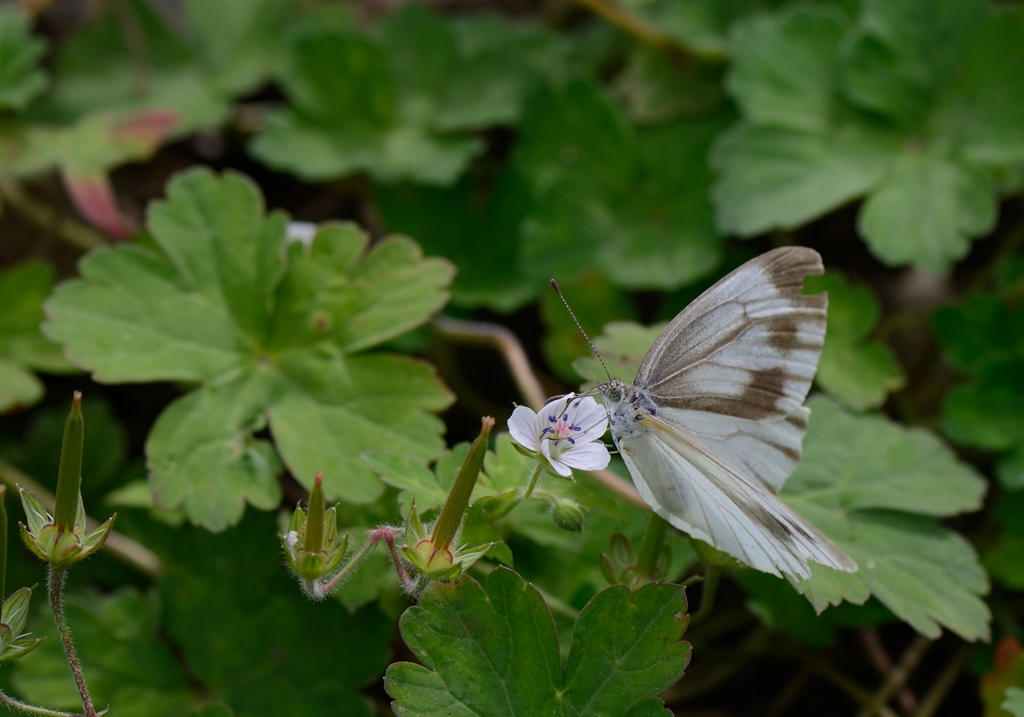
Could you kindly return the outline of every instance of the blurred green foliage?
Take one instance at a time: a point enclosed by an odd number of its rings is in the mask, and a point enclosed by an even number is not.
[[[512,411],[505,366],[426,328],[433,313],[502,323],[517,333],[547,393],[590,388],[607,375],[547,282],[555,277],[613,376],[628,380],[668,319],[729,269],[773,245],[808,244],[823,253],[828,271],[805,288],[829,294],[828,327],[802,463],[781,495],[861,564],[852,576],[816,567],[810,580],[789,582],[736,569],[720,590],[721,622],[695,626],[693,680],[664,695],[670,707],[714,685],[728,666],[756,660],[758,634],[783,635],[822,662],[845,632],[906,623],[951,654],[958,640],[1022,639],[1024,577],[1024,223],[1024,5],[983,0],[608,0],[537,4],[513,17],[494,4],[441,11],[427,4],[280,0],[111,0],[70,14],[45,2],[0,5],[0,478],[12,483],[13,470],[52,487],[67,391],[84,386],[87,433],[83,493],[92,511],[116,504],[121,532],[158,555],[164,571],[138,574],[99,555],[84,566],[68,611],[96,700],[130,716],[387,714],[381,683],[397,618],[408,605],[385,551],[374,552],[329,604],[305,604],[279,565],[272,510],[292,509],[319,470],[354,547],[378,524],[397,524],[413,505],[432,518],[464,457],[467,416]],[[594,698],[607,715],[664,714],[658,692],[676,680],[689,658],[674,612],[686,612],[683,590],[671,587],[667,613],[607,587],[598,556],[617,532],[639,546],[646,513],[592,481],[541,480],[541,498],[502,512],[533,467],[502,433],[493,442],[460,541],[497,542],[471,581],[432,588],[401,622],[406,641],[425,667],[396,664],[386,678],[396,714],[424,714],[459,697],[452,679],[490,686],[466,702],[492,715],[536,713],[483,703],[504,689],[538,701]],[[74,709],[76,694],[55,640],[48,641],[8,676],[15,693],[50,707]],[[979,691],[988,715],[1016,714],[1023,685],[998,647]],[[468,649],[547,666],[542,686],[526,673],[496,676],[459,657]],[[604,638],[625,639],[622,614],[649,625],[630,664],[591,649]],[[673,532],[669,578],[698,577],[697,552]],[[559,499],[584,506],[584,532],[565,532],[551,517]],[[537,644],[506,647],[523,622]],[[12,577],[34,574],[24,556],[12,554]],[[673,632],[671,648],[647,643],[663,628]],[[625,686],[604,696],[595,674]],[[38,611],[29,627],[46,635],[46,615]],[[714,695],[736,702],[729,680]]]

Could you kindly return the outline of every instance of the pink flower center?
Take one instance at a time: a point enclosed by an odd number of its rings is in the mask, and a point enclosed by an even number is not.
[[[581,427],[575,425],[570,421],[568,413],[563,413],[560,417],[555,415],[548,415],[549,426],[542,431],[542,437],[554,440],[556,446],[560,440],[567,440],[570,444],[575,445],[575,440],[571,437],[573,433],[581,431]]]

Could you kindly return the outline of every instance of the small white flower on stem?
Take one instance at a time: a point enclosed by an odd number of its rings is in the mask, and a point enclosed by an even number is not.
[[[564,477],[571,477],[573,468],[584,470],[594,470],[606,468],[610,461],[610,453],[600,440],[608,428],[607,411],[590,396],[577,397],[571,393],[546,404],[538,414],[526,406],[517,407],[508,421],[508,428],[513,439],[524,449],[546,463],[552,471]]]

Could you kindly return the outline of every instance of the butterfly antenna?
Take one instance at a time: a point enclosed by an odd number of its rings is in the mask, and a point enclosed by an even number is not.
[[[610,382],[612,378],[603,359],[592,341],[584,330],[568,303],[560,289],[556,281],[552,278],[551,283],[552,287],[559,297],[579,330],[598,359]]]

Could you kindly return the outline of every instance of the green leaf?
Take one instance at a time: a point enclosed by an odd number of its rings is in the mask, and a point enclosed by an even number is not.
[[[933,321],[936,333],[948,360],[971,377],[970,381],[955,387],[947,394],[944,409],[943,430],[956,442],[989,450],[1006,451],[996,462],[996,476],[1007,489],[1014,490],[1024,486],[1024,426],[1019,417],[1019,402],[1024,399],[1024,386],[1019,376],[1024,361],[1024,312],[1017,306],[1009,306],[995,295],[977,294],[956,305],[943,307],[936,313]]]
[[[314,604],[304,598],[281,566],[273,516],[250,514],[237,529],[213,536],[202,531],[168,532],[168,572],[159,587],[166,614],[164,631],[180,649],[180,657],[209,700],[228,705],[236,717],[294,717],[298,714],[337,714],[370,717],[372,712],[360,690],[379,680],[388,660],[388,645],[394,626],[374,605],[352,614],[332,600]]]
[[[398,90],[398,114],[413,122],[422,122],[438,131],[458,131],[513,123],[518,120],[527,94],[548,78],[563,73],[567,49],[557,36],[540,25],[487,14],[464,16],[454,21],[427,10],[422,4],[407,4],[385,19],[379,33],[381,46],[388,55]]]
[[[705,114],[721,106],[724,100],[721,84],[721,69],[715,65],[688,61],[687,57],[671,51],[657,49],[639,43],[630,48],[624,68],[613,80],[612,91],[625,105],[629,118],[639,124],[659,124],[676,120],[683,116]]]
[[[384,482],[401,490],[399,497],[399,506],[402,514],[407,516],[414,502],[418,511],[422,513],[443,504],[469,449],[469,443],[459,443],[452,451],[444,451],[438,459],[433,472],[420,463],[407,457],[394,454],[371,451],[362,454],[362,460],[370,469],[379,474]]]
[[[752,236],[774,228],[792,229],[815,219],[865,193],[883,178],[891,155],[898,145],[895,137],[876,131],[869,131],[853,126],[832,129],[826,133],[766,125],[740,125],[719,137],[711,156],[712,164],[719,173],[711,191],[719,231]]]
[[[281,568],[273,516],[248,517],[237,529],[216,537],[202,531],[175,531],[150,524],[144,525],[149,542],[159,541],[166,572],[153,594],[126,588],[109,595],[69,596],[68,615],[93,699],[131,717],[176,717],[197,712],[201,705],[219,704],[235,717],[291,717],[308,714],[335,714],[370,717],[371,709],[360,691],[380,678],[386,665],[393,624],[373,606],[351,614],[333,601],[315,604],[304,599]],[[51,638],[37,656],[18,664],[13,682],[22,696],[42,705],[75,711],[81,704],[48,614],[39,613],[38,624]]]
[[[232,94],[243,94],[259,87],[281,61],[284,51],[284,34],[282,30],[294,15],[293,0],[185,0],[184,8],[197,41],[199,53],[205,66],[220,88]]]
[[[42,398],[45,389],[41,381],[31,372],[16,363],[0,356],[0,410],[8,410],[22,406],[29,406],[37,402]]]
[[[990,450],[1006,450],[1024,445],[1024,418],[1019,409],[1024,396],[1024,358],[1010,358],[991,362],[977,372],[975,381],[970,384],[957,386],[947,394],[944,413],[943,430],[955,442]]]
[[[779,13],[754,15],[736,24],[729,35],[734,68],[728,79],[727,88],[740,105],[746,119],[751,122],[810,132],[826,131],[830,128],[839,87],[839,60],[836,50],[849,23],[843,12],[834,4],[798,5]]]
[[[924,121],[954,74],[960,70],[990,10],[987,0],[893,0],[889,2],[865,4],[858,20],[859,33],[849,50],[845,63],[847,92],[861,106],[890,117],[906,130],[916,132],[924,128]]]
[[[906,151],[896,159],[888,176],[870,193],[858,218],[858,229],[864,236],[874,255],[887,265],[894,266],[910,263],[938,273],[947,273],[954,262],[967,255],[973,238],[988,232],[995,226],[997,209],[990,179],[985,173],[929,152]]]
[[[12,6],[0,7],[0,110],[8,109],[19,110],[23,109],[46,88],[48,81],[47,75],[39,66],[39,61],[45,52],[46,46],[44,42],[32,35],[28,22],[21,12]]]
[[[282,460],[305,485],[322,469],[328,500],[373,501],[384,488],[378,478],[358,460],[362,451],[388,449],[429,461],[441,451],[441,422],[424,411],[444,409],[452,399],[427,364],[401,357],[360,352],[395,337],[425,321],[445,300],[452,269],[445,261],[423,258],[418,246],[406,239],[383,240],[367,252],[367,237],[352,226],[328,226],[319,231],[308,249],[296,242],[285,248],[283,215],[263,216],[261,196],[249,182],[231,173],[220,178],[203,169],[181,175],[168,186],[168,200],[150,208],[150,228],[161,253],[130,246],[94,251],[81,264],[82,279],[63,284],[48,303],[47,333],[65,344],[72,359],[106,382],[177,380],[201,385],[170,406],[157,421],[146,447],[157,504],[166,509],[183,507],[193,521],[218,530],[238,521],[247,502],[269,510],[281,495],[274,479]],[[269,442],[252,437],[269,424],[280,458]]]
[[[144,594],[133,588],[123,588],[109,595],[68,596],[66,613],[74,631],[75,644],[93,700],[98,704],[115,706],[120,712],[131,717],[170,717],[184,713],[197,704],[198,699],[168,646],[155,636],[159,626],[160,606],[155,594]],[[81,702],[61,649],[43,649],[18,664],[12,679],[17,691],[30,702],[64,710],[81,709]],[[59,644],[51,616],[41,613],[36,616],[34,633],[48,636],[46,645],[51,648]]]
[[[281,471],[280,461],[269,441],[253,439],[252,434],[265,426],[261,411],[273,399],[269,376],[258,374],[247,374],[231,382],[194,391],[173,403],[160,415],[146,442],[147,459],[155,505],[165,509],[181,507],[193,522],[215,531],[237,523],[244,511],[247,502],[263,510],[273,509],[280,502],[281,490],[276,478]]]
[[[844,573],[812,564],[812,578],[794,582],[819,611],[844,599],[861,604],[872,594],[900,618],[928,637],[938,637],[942,625],[969,640],[988,639],[991,614],[980,596],[988,591],[988,580],[971,545],[955,532],[941,526],[936,519],[980,508],[986,482],[969,467],[956,461],[953,452],[924,429],[905,429],[880,416],[853,416],[830,402],[819,399],[808,402],[813,412],[800,466],[779,494],[787,504],[817,526],[860,565],[857,573]]]
[[[384,686],[395,700],[391,708],[400,716],[439,714],[441,708],[454,715],[576,715],[609,714],[650,715],[664,714],[658,694],[679,679],[690,657],[690,646],[680,639],[687,623],[684,589],[673,585],[650,585],[633,594],[624,585],[606,589],[587,604],[577,619],[566,664],[560,660],[558,638],[545,603],[538,592],[510,570],[500,568],[489,575],[484,588],[470,578],[453,584],[435,583],[419,604],[406,612],[401,622],[403,636],[423,666],[400,662],[389,667]]]
[[[546,282],[529,277],[519,258],[519,228],[530,207],[530,197],[521,178],[510,172],[504,172],[492,181],[470,174],[448,189],[408,185],[382,186],[377,193],[381,213],[388,229],[415,237],[428,253],[443,255],[459,268],[451,288],[453,304],[468,307],[483,306],[504,313],[519,308],[537,295]]]
[[[30,406],[42,398],[44,391],[43,385],[31,370],[64,373],[72,368],[61,353],[59,347],[45,338],[40,332],[39,326],[43,319],[42,303],[50,291],[53,282],[52,271],[47,264],[31,262],[17,266],[0,275],[0,306],[4,307],[0,315],[0,413],[18,406]]]
[[[54,89],[37,109],[36,117],[62,125],[94,112],[123,113],[160,109],[173,111],[176,120],[172,129],[173,136],[181,136],[196,129],[218,125],[228,116],[230,99],[197,60],[199,53],[170,28],[161,15],[144,0],[128,0],[120,11],[125,22],[132,23],[133,33],[124,33],[114,13],[108,8],[101,18],[90,23],[60,49],[54,66]],[[130,45],[143,42],[146,49],[145,59],[137,57]]]
[[[710,272],[721,261],[720,239],[715,232],[707,193],[710,175],[703,160],[713,136],[722,127],[722,119],[683,121],[638,133],[593,84],[575,81],[562,90],[543,93],[529,105],[521,127],[522,135],[515,162],[533,190],[535,207],[522,225],[522,264],[529,277],[571,279],[592,267],[627,288],[675,289]]]
[[[1024,488],[1024,447],[1020,447],[1003,456],[996,464],[996,477],[1005,489],[1015,491]]]
[[[1004,301],[991,294],[976,294],[958,304],[940,308],[935,314],[933,321],[935,331],[947,358],[958,368],[973,375],[979,375],[989,365],[1003,360],[1024,357],[1024,310],[1009,308]]]
[[[1006,698],[1001,707],[1009,712],[1016,717],[1024,717],[1024,689],[1015,687],[1011,687],[1006,690]]]
[[[995,505],[995,513],[1002,528],[997,541],[983,556],[983,563],[995,580],[1015,591],[1024,589],[1024,528],[1020,520],[1021,511],[1024,510],[1024,492],[1017,491],[1002,496]]]
[[[1024,59],[1020,54],[1018,41],[1024,29],[1024,10],[1018,6],[997,6],[988,11],[989,20],[976,38],[972,50],[954,77],[951,91],[936,121],[937,132],[957,146],[965,159],[1004,170],[1024,162],[1024,134],[1019,130],[1024,124]]]
[[[432,368],[423,362],[403,357],[376,354],[341,360],[311,360],[300,366],[282,363],[281,370],[296,387],[270,408],[271,429],[279,451],[293,474],[306,485],[317,471],[324,471],[324,488],[329,500],[343,499],[355,503],[373,502],[385,489],[379,478],[360,461],[359,455],[366,450],[388,450],[427,461],[439,454],[445,446],[440,437],[444,429],[444,423],[425,411],[443,411],[451,402],[452,396],[439,382]]]
[[[309,181],[321,181],[363,171],[383,182],[410,181],[439,185],[451,185],[484,146],[478,139],[437,133],[431,120],[433,96],[447,69],[446,55],[453,52],[454,39],[445,25],[421,8],[399,12],[386,27],[383,45],[350,33],[345,35],[327,28],[313,28],[292,37],[288,59],[278,79],[296,109],[279,111],[269,116],[267,126],[250,147],[256,157],[273,167],[290,171]],[[440,46],[427,53],[422,43],[439,36]]]
[[[905,378],[892,352],[885,344],[869,339],[881,315],[881,306],[868,286],[851,286],[841,274],[830,272],[821,277],[810,277],[805,283],[805,293],[828,292],[828,322],[825,345],[821,357],[816,378],[819,385],[852,408],[859,410],[878,407],[884,402],[888,393],[903,386]]]
[[[982,41],[1005,49],[1011,41],[1002,28],[983,31],[991,13],[985,0],[926,2],[922,0],[896,0],[863,5],[852,28],[836,5],[797,5],[745,19],[734,28],[735,64],[727,85],[743,111],[744,121],[720,138],[711,158],[719,174],[712,191],[719,229],[749,237],[773,229],[793,229],[864,194],[868,196],[857,223],[873,254],[888,266],[910,264],[943,273],[967,253],[972,240],[995,226],[996,202],[992,177],[977,166],[987,151],[983,131],[991,116],[998,127],[1005,113],[1015,117],[1019,80],[1014,73],[1019,60],[995,59],[990,73],[974,56],[994,59]],[[1009,98],[976,100],[995,77],[1010,84]],[[1010,166],[1004,157],[995,166]]]

